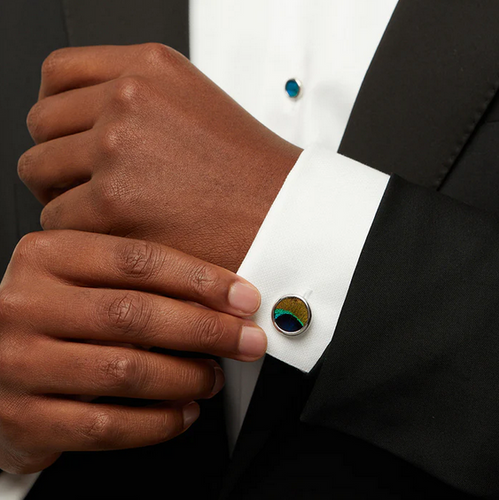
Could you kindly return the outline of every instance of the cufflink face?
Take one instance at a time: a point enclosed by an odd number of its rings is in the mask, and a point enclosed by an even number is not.
[[[272,310],[272,322],[277,330],[284,335],[289,336],[295,336],[300,335],[306,331],[310,324],[312,316],[310,307],[306,300],[301,297],[294,295],[290,295],[281,298],[277,301]]]

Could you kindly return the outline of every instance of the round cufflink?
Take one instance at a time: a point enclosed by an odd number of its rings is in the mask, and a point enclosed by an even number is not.
[[[311,309],[307,301],[302,297],[295,295],[289,295],[281,298],[276,302],[272,310],[272,321],[275,328],[284,335],[289,336],[298,336],[305,332],[311,323],[312,316]]]

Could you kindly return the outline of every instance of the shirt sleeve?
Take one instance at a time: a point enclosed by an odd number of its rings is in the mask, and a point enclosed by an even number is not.
[[[262,304],[254,319],[266,332],[268,337],[268,354],[305,372],[310,371],[319,359],[331,340],[360,255],[390,177],[331,150],[318,146],[312,146],[304,150],[284,183],[241,266],[238,273],[259,288],[262,296]],[[311,308],[312,320],[309,327],[303,334],[293,337],[282,335],[273,325],[271,315],[274,304],[285,295],[298,295],[306,298]]]
[[[23,475],[19,474],[12,474],[2,471],[0,474],[0,499],[5,500],[22,500],[26,497],[34,483],[39,477],[40,473],[27,474]]]

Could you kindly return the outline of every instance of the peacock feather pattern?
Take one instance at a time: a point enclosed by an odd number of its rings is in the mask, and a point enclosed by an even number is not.
[[[303,300],[298,297],[285,297],[276,304],[273,311],[274,321],[278,327],[287,332],[296,332],[302,329],[309,321],[309,311]]]

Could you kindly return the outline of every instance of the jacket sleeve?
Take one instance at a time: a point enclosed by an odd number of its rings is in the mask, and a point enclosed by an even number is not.
[[[492,496],[499,492],[499,221],[493,216],[434,192],[392,176],[359,259],[332,341],[323,356],[314,388],[301,417],[303,422],[329,427],[368,441],[412,463],[451,485],[474,495]]]

